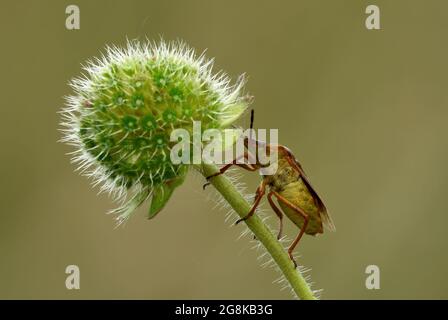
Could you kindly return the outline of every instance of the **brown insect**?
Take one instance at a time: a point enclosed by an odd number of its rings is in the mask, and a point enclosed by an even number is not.
[[[301,230],[288,249],[289,256],[297,268],[297,264],[293,257],[292,253],[302,237],[304,233],[314,236],[319,233],[323,233],[323,225],[330,231],[335,231],[335,227],[329,214],[321,198],[312,186],[302,167],[289,149],[285,146],[268,144],[265,142],[252,139],[251,134],[250,137],[246,137],[244,141],[246,149],[243,156],[246,161],[243,163],[239,163],[238,158],[231,163],[224,166],[216,173],[207,177],[207,181],[214,177],[224,173],[231,167],[236,165],[250,171],[254,171],[270,166],[261,164],[258,158],[249,153],[248,146],[250,140],[258,146],[262,146],[266,148],[266,155],[269,156],[273,150],[277,152],[277,171],[272,175],[264,175],[262,180],[256,191],[253,205],[247,215],[243,218],[236,221],[236,224],[248,219],[254,214],[262,198],[266,192],[266,187],[270,187],[267,196],[270,205],[279,219],[279,230],[277,238],[281,238],[283,226],[283,213]],[[253,129],[254,110],[252,110],[250,128]],[[275,203],[273,197],[277,199],[279,207]],[[211,183],[207,182],[204,186],[204,188]],[[255,161],[247,161],[250,159]]]

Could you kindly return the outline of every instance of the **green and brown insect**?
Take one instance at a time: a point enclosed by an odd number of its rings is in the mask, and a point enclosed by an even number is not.
[[[236,165],[250,171],[256,171],[270,165],[270,163],[266,165],[260,163],[258,155],[254,156],[248,151],[249,140],[257,146],[262,146],[266,148],[266,155],[269,156],[273,151],[277,151],[277,171],[272,175],[264,175],[262,180],[256,191],[253,205],[247,215],[243,218],[236,221],[236,224],[248,219],[254,214],[262,198],[266,192],[266,187],[270,187],[267,196],[270,205],[279,219],[279,226],[278,239],[281,238],[283,226],[283,215],[285,214],[294,224],[300,228],[299,233],[288,249],[289,256],[297,268],[297,264],[293,257],[292,253],[302,237],[304,233],[315,236],[317,234],[324,232],[324,226],[330,231],[335,231],[335,226],[322,199],[312,186],[302,167],[298,161],[287,147],[280,145],[274,145],[254,139],[249,134],[249,137],[245,137],[244,142],[246,149],[243,155],[232,162],[222,167],[219,172],[207,177],[207,181],[216,176],[224,173],[231,167]],[[250,129],[253,129],[254,111],[252,109]],[[246,162],[237,161],[243,156]],[[277,199],[279,207],[275,203],[273,197]],[[210,183],[208,182],[204,186],[204,188]]]

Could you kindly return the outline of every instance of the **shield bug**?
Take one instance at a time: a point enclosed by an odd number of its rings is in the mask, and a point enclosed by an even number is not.
[[[270,165],[260,164],[258,155],[254,155],[249,152],[248,147],[249,143],[255,143],[255,150],[258,150],[258,146],[263,146],[268,157],[272,152],[277,152],[277,170],[272,175],[262,175],[262,180],[257,189],[252,207],[246,216],[236,221],[236,224],[248,219],[254,214],[263,196],[267,193],[268,202],[278,217],[279,219],[279,230],[277,238],[281,238],[283,226],[283,216],[286,215],[300,230],[298,234],[288,249],[288,255],[297,268],[297,264],[293,257],[292,253],[302,237],[304,233],[310,235],[314,235],[324,232],[324,226],[330,231],[335,231],[335,226],[322,199],[312,186],[301,165],[288,148],[282,145],[275,145],[253,139],[251,133],[249,136],[244,138],[245,151],[243,155],[235,159],[230,163],[224,166],[216,173],[207,177],[207,182],[214,177],[224,173],[231,167],[235,165],[243,168],[249,171],[257,171]],[[252,133],[254,116],[254,110],[252,110],[250,128]],[[278,205],[275,203],[274,198],[278,201]],[[245,161],[238,161],[243,157]],[[210,183],[208,182],[204,186],[204,188]]]

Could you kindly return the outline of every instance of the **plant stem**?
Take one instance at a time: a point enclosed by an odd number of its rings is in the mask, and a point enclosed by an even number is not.
[[[307,283],[298,270],[296,270],[286,251],[270,230],[257,215],[254,215],[245,221],[248,227],[263,245],[269,253],[282,272],[296,294],[300,299],[309,300],[315,300],[316,298]],[[237,213],[241,218],[245,217],[251,207],[232,183],[225,175],[219,175],[210,179],[211,183]],[[215,165],[202,163],[199,167],[202,174],[206,177],[211,175],[219,170]]]

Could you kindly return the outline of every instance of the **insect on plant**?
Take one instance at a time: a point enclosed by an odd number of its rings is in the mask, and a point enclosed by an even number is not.
[[[315,236],[316,234],[323,233],[324,226],[330,231],[335,231],[335,226],[321,198],[312,186],[302,167],[298,161],[286,146],[269,144],[252,138],[252,133],[254,117],[254,110],[251,110],[250,132],[249,137],[244,138],[245,151],[243,155],[235,159],[230,163],[224,166],[216,173],[207,177],[207,181],[216,176],[223,174],[231,167],[235,165],[243,168],[249,171],[256,171],[262,168],[268,167],[270,163],[266,165],[259,162],[258,152],[255,156],[249,152],[249,143],[255,143],[255,150],[258,150],[258,146],[264,146],[267,157],[273,152],[277,152],[277,169],[275,173],[271,175],[262,175],[262,180],[256,191],[254,201],[250,210],[246,216],[238,220],[235,224],[239,223],[250,218],[255,212],[262,198],[266,192],[266,188],[270,187],[267,196],[270,205],[279,219],[279,230],[277,238],[280,239],[282,235],[283,225],[283,215],[285,214],[300,230],[297,236],[288,248],[288,255],[293,262],[295,267],[298,267],[292,253],[302,237],[304,233]],[[274,202],[273,196],[277,199],[278,205]],[[244,158],[244,162],[240,163],[241,158]],[[203,188],[210,184],[208,181]]]

